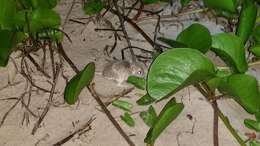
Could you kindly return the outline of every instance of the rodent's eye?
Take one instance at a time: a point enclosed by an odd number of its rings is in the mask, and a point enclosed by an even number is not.
[[[137,74],[140,75],[142,74],[142,71],[138,71]]]

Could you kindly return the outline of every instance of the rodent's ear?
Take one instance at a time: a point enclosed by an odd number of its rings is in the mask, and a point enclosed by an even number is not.
[[[132,66],[132,64],[130,62],[126,61],[124,61],[123,64],[125,68],[131,68]]]

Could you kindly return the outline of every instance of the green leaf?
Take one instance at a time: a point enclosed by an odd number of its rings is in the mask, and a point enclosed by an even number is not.
[[[234,13],[236,12],[237,6],[238,6],[239,2],[238,0],[216,0],[218,1],[214,0],[203,0],[204,4],[208,7],[214,9],[228,11]]]
[[[173,97],[164,107],[157,118],[153,125],[148,132],[146,136],[145,141],[146,143],[153,144],[159,136],[170,123],[175,119],[176,119],[183,109],[184,107],[185,106],[181,103],[176,103],[175,99]]]
[[[28,34],[27,34],[23,32],[17,31],[16,34],[15,45],[20,44],[18,43],[23,43],[23,41],[27,39],[29,37]]]
[[[133,109],[133,104],[130,103],[126,101],[120,100],[116,100],[112,102],[112,105],[126,111],[131,111],[132,107]]]
[[[251,140],[250,142],[250,146],[260,146],[260,142],[255,140]]]
[[[260,132],[260,122],[253,120],[249,119],[245,119],[244,122],[245,126],[250,129],[257,131],[255,132]]]
[[[260,43],[260,25],[257,25],[254,30],[253,32],[253,36],[255,40],[259,43]]]
[[[56,30],[46,30],[43,32],[38,33],[38,37],[41,39],[49,39],[55,42],[56,41],[61,43],[63,40],[64,36],[63,32]]]
[[[183,7],[189,4],[191,0],[181,0],[181,3],[182,7]]]
[[[197,23],[191,25],[190,26],[182,31],[177,37],[176,41],[177,41],[186,45],[187,45],[188,48],[193,48],[198,50],[202,52],[202,53],[206,53],[211,46],[212,42],[212,39],[210,33],[208,29],[202,25]]]
[[[28,9],[33,7],[32,0],[18,0],[18,5],[19,3],[18,8],[21,7],[21,9]]]
[[[0,29],[7,29],[12,30],[14,25],[12,24],[14,24],[14,20],[13,19],[16,12],[16,5],[15,0],[0,0]]]
[[[46,8],[51,9],[55,7],[57,5],[58,1],[59,0],[31,0],[34,1],[34,8]]]
[[[11,55],[11,50],[12,48],[15,44],[15,33],[11,31],[7,30],[1,30],[0,28],[0,66],[6,66],[8,62],[9,58],[10,53]]]
[[[260,59],[260,45],[256,45],[258,46],[254,46],[250,49],[253,54],[259,59]]]
[[[89,0],[84,4],[84,8],[83,8],[86,15],[93,15],[99,13],[104,7],[104,5],[102,1],[100,0]]]
[[[146,82],[144,78],[135,76],[129,76],[127,80],[128,83],[133,84],[136,88],[144,90],[145,88],[145,82]]]
[[[156,100],[148,95],[150,94],[147,94],[143,96],[135,102],[139,105],[148,105],[154,102]]]
[[[218,56],[230,67],[233,72],[242,73],[243,73],[247,70],[248,66],[246,60],[245,50],[243,46],[244,46],[242,41],[239,37],[232,34],[225,33],[221,33],[213,36],[212,39],[213,39],[212,46],[211,50]]]
[[[140,113],[139,115],[144,122],[147,126],[152,127],[154,123],[157,118],[157,115],[155,109],[154,110],[153,106],[150,106],[148,110],[149,111],[144,111],[140,112]]]
[[[128,126],[133,127],[135,126],[135,121],[134,120],[129,113],[126,112],[125,114],[120,116],[121,120],[123,120]]]
[[[81,72],[73,77],[66,86],[64,93],[64,97],[65,101],[69,104],[74,104],[77,100],[79,95],[84,87],[89,85],[91,82],[94,76],[95,70],[95,65],[94,63],[90,63],[85,66],[85,67]]]
[[[157,57],[150,66],[148,73],[146,90],[151,97],[157,100],[159,100],[165,97],[175,93],[179,90],[187,86],[197,82],[209,80],[215,76],[215,69],[214,65],[205,55],[198,51],[194,49],[188,48],[178,48],[176,49],[171,49],[164,52]]]
[[[169,39],[170,38],[159,37],[158,40],[170,46],[170,47],[177,48],[183,48],[188,47],[186,45],[175,40]]]
[[[241,12],[240,11],[239,22],[236,32],[237,30],[236,34],[241,38],[245,44],[251,34],[254,27],[256,21],[257,11],[257,7],[254,1],[252,0],[244,0]]]
[[[260,112],[256,112],[258,113],[255,113],[255,117],[258,122],[260,122]]]
[[[228,20],[237,19],[237,15],[238,14],[227,11],[215,9],[215,12],[217,16],[224,17],[228,19]]]
[[[15,24],[18,28],[23,29],[25,27],[26,23],[26,13],[30,13],[30,11],[26,10],[22,10],[18,12],[17,12],[14,17],[15,23]]]
[[[55,7],[57,5],[58,1],[59,0],[19,0],[19,2],[21,2],[24,7],[28,9],[33,8],[35,9],[40,8],[46,8],[51,9]]]
[[[33,11],[32,12],[31,16],[29,16],[30,26],[31,32],[37,32],[43,29],[51,28],[55,28],[59,26],[61,23],[61,19],[58,13],[53,10],[49,9],[37,9]]]
[[[215,88],[216,90],[223,79],[231,74],[231,73],[226,70],[218,70],[216,75],[217,76],[207,81],[207,84],[211,90],[211,91],[215,91]]]
[[[151,4],[159,2],[161,0],[143,0],[143,3],[146,4]]]
[[[165,2],[170,3],[172,1],[170,0],[158,0],[161,2]]]
[[[218,89],[223,93],[232,96],[235,100],[235,101],[239,103],[248,113],[253,114],[258,113],[260,109],[260,93],[259,93],[257,80],[253,76],[244,74],[234,74],[229,76],[224,80],[222,80],[221,84],[220,84]]]

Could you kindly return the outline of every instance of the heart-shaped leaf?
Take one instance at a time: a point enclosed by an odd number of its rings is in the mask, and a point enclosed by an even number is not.
[[[16,1],[14,0],[0,0],[0,29],[7,29],[12,30],[14,25],[12,24],[14,24],[14,20],[13,19],[16,12]]]
[[[167,38],[161,37],[159,37],[158,40],[168,45],[173,48],[183,48],[188,47],[186,45],[175,40]]]
[[[176,103],[175,99],[173,97],[164,107],[157,118],[153,125],[148,132],[146,136],[145,141],[146,143],[153,144],[155,141],[168,125],[175,119],[176,119],[183,109],[184,107],[185,106],[181,103]]]
[[[251,140],[250,142],[250,146],[260,146],[260,142],[255,140]]]
[[[8,62],[12,47],[15,45],[16,38],[15,40],[15,33],[11,31],[5,30],[1,30],[0,28],[0,66],[6,66]]]
[[[257,131],[255,132],[260,132],[260,122],[254,120],[248,119],[246,119],[245,118],[244,123],[246,126],[248,128]]]
[[[148,111],[144,111],[140,112],[140,113],[139,115],[147,126],[152,127],[156,120],[157,119],[157,115],[155,109],[152,107],[154,106],[150,106],[148,109]]]
[[[34,4],[34,8],[46,8],[51,9],[55,7],[57,5],[58,1],[59,0],[30,0],[36,2]]]
[[[31,2],[34,0],[19,0],[18,4],[18,8],[23,9],[28,9],[33,7],[33,3]]]
[[[135,76],[129,76],[127,80],[128,83],[133,84],[136,88],[144,90],[145,88],[145,82],[146,82],[144,78]]]
[[[237,29],[237,34],[242,40],[245,43],[251,34],[255,24],[257,13],[257,7],[254,1],[255,0],[244,0],[243,2],[242,9],[240,13],[239,19],[239,23]]]
[[[19,3],[21,3],[23,7],[24,7],[28,9],[33,8],[33,9],[42,8],[46,8],[51,9],[53,8],[57,5],[58,1],[59,0],[19,0]]]
[[[22,10],[18,12],[17,12],[14,17],[16,27],[18,27],[20,29],[24,29],[26,24],[26,13],[28,16],[30,12],[31,13],[30,11],[26,10]]]
[[[61,19],[58,13],[53,10],[49,9],[37,9],[33,11],[29,17],[30,25],[31,32],[37,32],[42,29],[50,28],[54,28],[58,27],[61,23]]]
[[[102,1],[100,0],[89,0],[84,4],[84,8],[83,8],[86,15],[93,15],[99,13],[104,7],[104,5]]]
[[[134,120],[128,112],[125,112],[125,114],[120,116],[121,120],[125,122],[128,126],[133,127],[135,126],[135,121]]]
[[[78,74],[73,77],[66,86],[64,93],[64,97],[65,101],[69,104],[73,104],[77,101],[78,97],[78,96],[81,92],[84,87],[90,84],[94,76],[95,70],[95,64],[93,63],[88,63],[85,68]]]
[[[213,41],[211,50],[218,56],[230,67],[233,72],[243,73],[247,70],[248,66],[246,61],[245,50],[243,46],[244,46],[242,41],[239,37],[232,34],[224,33],[219,33],[221,34],[217,34],[212,37]]]
[[[214,0],[203,0],[204,4],[208,7],[214,9],[228,11],[234,13],[236,12],[237,6],[238,6],[239,2],[238,0],[216,0],[218,1]]]
[[[156,100],[153,98],[149,96],[151,95],[147,94],[143,96],[135,102],[139,105],[148,105],[154,102]]]
[[[185,29],[177,36],[176,41],[177,41],[184,44],[189,48],[193,48],[198,50],[202,52],[202,53],[206,53],[211,46],[212,42],[212,39],[210,33],[208,29],[202,25],[197,23],[190,25],[189,27]]]
[[[253,76],[244,74],[234,74],[229,76],[219,84],[219,91],[220,91],[225,94],[228,95],[232,96],[235,100],[237,102],[249,113],[252,114],[258,113],[260,109],[260,94],[259,92],[257,80]]]
[[[151,65],[148,72],[147,81],[147,85],[146,89],[149,95],[154,99],[159,100],[178,91],[179,90],[187,86],[200,81],[205,81],[215,76],[215,68],[213,63],[203,54],[197,50],[189,48],[178,48],[176,49],[171,49],[166,51],[158,56]]]
[[[133,104],[130,103],[126,101],[120,100],[116,100],[112,102],[112,105],[126,111],[131,111],[132,107],[133,109]]]

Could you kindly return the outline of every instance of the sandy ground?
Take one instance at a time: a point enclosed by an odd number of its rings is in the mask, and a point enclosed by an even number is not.
[[[49,146],[55,143],[81,127],[92,117],[96,118],[91,124],[91,130],[79,135],[75,135],[71,140],[64,144],[64,146],[127,146],[127,144],[105,115],[100,111],[96,102],[91,96],[85,88],[79,97],[80,101],[76,105],[70,106],[64,103],[62,94],[66,81],[62,78],[58,78],[57,89],[58,93],[54,95],[54,100],[55,106],[51,106],[49,111],[35,135],[30,134],[37,119],[30,115],[29,121],[21,123],[24,115],[29,115],[25,108],[19,103],[9,114],[0,130],[0,146]],[[185,103],[185,108],[181,115],[168,127],[155,144],[157,146],[211,146],[213,137],[212,131],[213,115],[213,111],[209,103],[205,101],[202,95],[193,88],[189,87],[179,92],[175,95],[178,101]],[[63,43],[65,51],[76,65],[81,69],[89,62],[95,62],[97,67],[97,72],[100,72],[105,62],[104,57],[103,48],[107,45],[113,45],[112,33],[106,32],[97,32],[93,30],[98,27],[102,28],[102,24],[97,24],[90,22],[86,25],[79,24],[68,21],[64,28],[65,32],[70,36],[72,43],[65,39]],[[15,66],[10,60],[7,68],[0,68],[0,95],[1,99],[21,96],[27,84],[21,75],[15,73]],[[113,115],[137,146],[145,146],[143,140],[149,128],[145,125],[137,114],[133,115],[136,121],[135,127],[131,128],[121,121],[119,117],[124,112],[110,105],[109,109]],[[245,132],[250,132],[242,125],[244,117],[250,117],[236,103],[229,99],[224,99],[219,101],[220,107],[230,119],[235,128],[243,138]],[[115,83],[97,74],[94,80],[97,92],[105,96],[120,92],[124,89],[117,87]],[[41,92],[32,92],[30,108],[36,115],[40,115],[47,101],[49,94]],[[219,132],[220,146],[237,146],[238,144],[220,120],[219,125]],[[170,37],[176,37],[181,30],[170,24],[164,23],[162,26],[160,35]],[[149,50],[151,48],[138,33],[128,26],[129,35],[137,40],[132,42],[135,45]],[[13,106],[16,100],[0,100],[0,119]],[[153,19],[149,19],[138,24],[151,36],[156,23]],[[71,0],[67,0],[60,3],[57,9],[62,15],[63,21],[71,5]],[[129,93],[127,97],[121,98],[135,104],[135,101],[144,93],[136,88],[133,92]],[[79,3],[76,3],[69,18],[85,17],[82,11]],[[50,89],[50,85],[43,79],[41,74],[36,72],[32,74],[36,83]],[[212,33],[220,32],[220,26],[216,26],[213,22],[201,22],[209,28]],[[119,41],[113,56],[120,58],[120,49],[127,46],[124,41]],[[74,74],[69,65],[64,65],[64,74],[70,79]],[[158,113],[163,106],[167,101],[163,101],[154,105]],[[148,108],[135,106],[132,112],[137,113]],[[250,72],[259,78],[259,71],[253,70]],[[8,77],[13,85],[3,89],[8,83]],[[185,27],[192,22],[184,22]],[[14,59],[15,62],[19,62],[19,59]],[[28,102],[28,96],[25,97]],[[14,58],[17,54],[12,55]],[[102,99],[105,101],[109,99]]]

